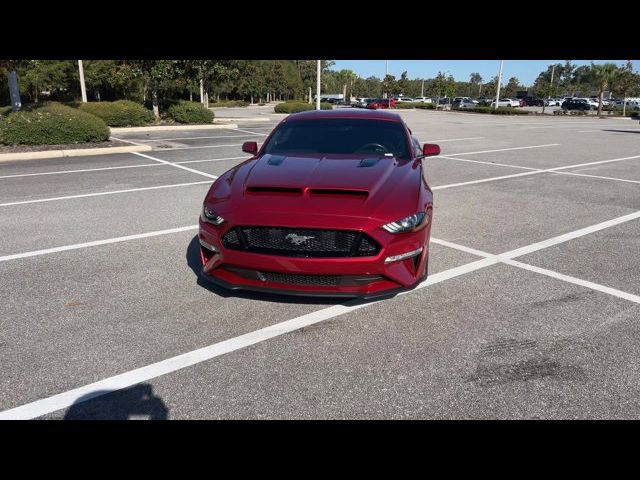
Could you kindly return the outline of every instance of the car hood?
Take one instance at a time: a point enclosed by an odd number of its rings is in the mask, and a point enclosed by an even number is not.
[[[219,178],[211,188],[206,200],[221,216],[239,214],[248,216],[258,211],[262,215],[292,215],[299,214],[317,217],[325,216],[388,219],[395,219],[414,213],[418,202],[420,183],[420,170],[415,162],[376,155],[357,156],[353,155],[340,156],[330,155],[320,157],[302,156],[265,155],[242,163]]]

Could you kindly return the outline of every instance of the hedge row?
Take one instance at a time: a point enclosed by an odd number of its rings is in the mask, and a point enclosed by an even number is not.
[[[134,102],[122,100],[111,102],[91,102],[79,104],[78,108],[83,111],[94,115],[102,119],[108,126],[117,127],[140,126],[147,125],[155,120],[154,113],[140,104]]]
[[[201,124],[212,123],[214,118],[214,113],[198,102],[181,101],[172,105],[168,109],[167,113],[170,118],[179,123],[188,124]]]
[[[110,133],[109,128],[103,120],[89,113],[57,103],[48,103],[27,110],[9,114],[0,118],[0,143],[10,145],[48,145],[99,142],[108,140]]]
[[[277,104],[274,108],[275,113],[285,113],[289,114],[312,110],[316,109],[315,104],[310,104],[305,102],[297,101],[289,101],[283,103]],[[331,103],[325,102],[321,102],[320,106],[322,110],[330,110],[334,108]]]
[[[467,108],[463,109],[455,108],[452,110],[457,111],[471,112],[480,113],[490,114],[507,115],[527,115],[531,112],[516,109],[512,107],[499,107],[496,109],[486,106],[488,107],[483,107]]]
[[[400,109],[435,109],[435,104],[431,103],[417,102],[396,102],[393,108]]]
[[[249,102],[244,101],[240,100],[229,100],[227,101],[223,101],[219,102],[209,103],[209,107],[215,107],[213,108],[222,107],[245,107],[249,105]]]

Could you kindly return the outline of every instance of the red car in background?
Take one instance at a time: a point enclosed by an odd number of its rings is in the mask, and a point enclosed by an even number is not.
[[[386,109],[390,107],[395,107],[395,102],[397,102],[393,99],[375,99],[367,104],[367,108],[370,109]]]
[[[245,142],[242,149],[253,156],[220,176],[213,184],[205,198],[199,223],[199,237],[204,278],[228,289],[243,289],[284,294],[370,298],[413,287],[427,275],[429,243],[433,211],[433,196],[427,182],[424,166],[425,157],[440,154],[439,146],[431,144],[420,145],[399,115],[388,112],[342,110],[312,111],[290,115],[280,122],[258,151],[257,142]]]

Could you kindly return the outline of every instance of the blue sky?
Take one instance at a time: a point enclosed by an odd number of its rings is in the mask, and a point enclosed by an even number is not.
[[[499,66],[499,60],[389,60],[389,73],[398,77],[403,71],[407,70],[409,78],[434,78],[439,71],[452,74],[457,81],[468,81],[471,72],[478,72],[487,81],[498,74]],[[565,60],[504,60],[503,77],[505,83],[510,77],[516,76],[522,85],[531,85],[541,71],[546,70],[547,66],[553,63],[559,63],[564,64]],[[345,69],[351,69],[362,77],[376,76],[382,78],[385,74],[385,60],[336,60],[332,69],[336,70]],[[612,62],[619,65],[624,64],[626,60],[594,60],[594,63]],[[574,65],[590,64],[591,60],[571,60]],[[634,60],[634,71],[640,70],[640,61]]]

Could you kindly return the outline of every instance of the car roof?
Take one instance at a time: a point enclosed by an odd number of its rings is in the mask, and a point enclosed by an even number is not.
[[[329,110],[314,110],[291,114],[286,120],[296,120],[313,119],[326,118],[351,118],[392,121],[402,123],[401,117],[396,113],[386,111],[374,110],[353,110],[344,108],[344,109]]]

